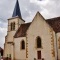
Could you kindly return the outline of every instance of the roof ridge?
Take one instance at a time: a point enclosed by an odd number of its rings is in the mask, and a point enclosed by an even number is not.
[[[58,17],[51,18],[49,19],[45,19],[48,20],[54,20],[55,18],[55,20],[59,18],[60,20],[60,16]]]

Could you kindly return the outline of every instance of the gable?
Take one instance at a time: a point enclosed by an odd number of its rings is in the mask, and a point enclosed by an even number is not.
[[[52,19],[44,19],[44,17],[38,11],[33,20],[31,23],[25,23],[25,24],[21,24],[21,25],[14,36],[15,38],[18,38],[18,37],[25,37],[26,36],[26,33],[30,28],[33,25],[36,25],[32,27],[32,31],[34,29],[34,27],[36,27],[35,30],[38,29],[38,27],[37,27],[39,25],[39,28],[43,29],[46,28],[47,26],[43,26],[47,24],[49,28],[49,24],[57,34],[57,32],[60,32],[60,17],[52,18]],[[48,24],[47,24],[48,23]]]
[[[39,28],[41,31],[45,29],[44,28],[48,26],[49,28],[49,25],[44,18],[38,11],[37,13],[32,21],[32,22],[29,27],[27,31],[28,34],[28,31],[32,30],[34,30],[34,31],[37,30],[37,33]],[[33,31],[32,31],[32,32],[33,32]]]

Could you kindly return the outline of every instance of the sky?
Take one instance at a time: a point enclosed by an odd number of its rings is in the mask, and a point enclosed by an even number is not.
[[[46,19],[57,17],[59,17],[60,15],[60,0],[56,1],[58,0],[19,0],[19,3],[22,17],[26,22],[31,22],[32,21],[34,17],[38,10],[40,12],[42,16]],[[2,47],[4,47],[5,37],[7,34],[8,20],[10,18],[12,18],[13,11],[15,6],[16,0],[0,0],[0,47],[4,48]]]

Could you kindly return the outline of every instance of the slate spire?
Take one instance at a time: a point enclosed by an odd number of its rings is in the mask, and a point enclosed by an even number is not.
[[[18,16],[18,17],[22,18],[20,10],[19,4],[18,0],[16,2],[16,3],[13,13],[12,17],[14,17]]]

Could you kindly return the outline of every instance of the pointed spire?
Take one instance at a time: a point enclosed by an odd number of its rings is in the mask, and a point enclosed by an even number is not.
[[[20,10],[19,4],[18,0],[17,0],[13,13],[12,17],[16,17],[17,16],[21,18],[22,18]]]

